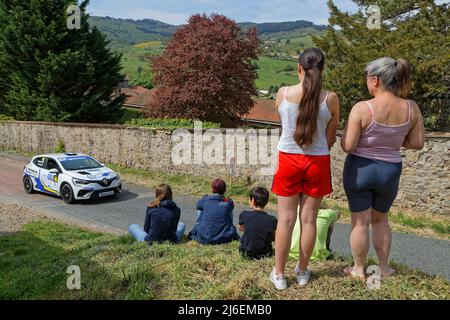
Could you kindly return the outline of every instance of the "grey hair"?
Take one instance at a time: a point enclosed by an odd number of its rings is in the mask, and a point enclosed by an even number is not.
[[[392,92],[398,92],[397,75],[397,61],[391,58],[387,57],[383,57],[373,61],[368,64],[365,70],[366,74],[371,76],[375,76],[379,78],[384,88]]]
[[[407,61],[403,59],[395,60],[388,57],[384,57],[373,61],[368,64],[365,71],[368,76],[375,76],[379,78],[384,88],[403,98],[407,98],[411,90],[411,72],[410,67]]]

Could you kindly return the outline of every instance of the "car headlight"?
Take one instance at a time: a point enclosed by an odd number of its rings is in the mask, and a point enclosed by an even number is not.
[[[116,178],[115,179],[119,181],[121,180],[121,178],[119,174],[117,172],[116,174]]]
[[[73,178],[72,181],[74,185],[81,187],[85,185],[89,185],[91,182],[84,180]]]

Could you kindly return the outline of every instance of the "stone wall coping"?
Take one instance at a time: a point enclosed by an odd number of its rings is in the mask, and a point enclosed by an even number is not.
[[[60,127],[87,128],[110,129],[117,129],[140,130],[148,130],[151,128],[144,128],[134,127],[116,124],[110,124],[88,123],[76,123],[54,122],[26,121],[3,121],[5,122],[0,122],[0,124],[7,123],[21,124],[28,125],[36,125],[53,126]],[[428,132],[425,134],[425,138],[430,139],[446,139],[450,140],[450,132]],[[167,132],[171,132],[174,130],[160,129],[154,129],[154,131]],[[338,136],[342,136],[343,131],[338,131]],[[188,131],[194,131],[190,128],[187,128]],[[227,128],[217,129],[223,131]],[[243,129],[246,130],[247,128]]]

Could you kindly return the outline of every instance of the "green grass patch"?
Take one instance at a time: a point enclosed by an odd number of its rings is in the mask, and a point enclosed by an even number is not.
[[[440,234],[446,235],[450,235],[450,225],[449,223],[437,222],[433,222],[435,223],[431,223],[431,228],[436,232]]]
[[[403,225],[406,226],[417,229],[421,228],[425,228],[427,226],[427,222],[423,219],[419,218],[414,218],[406,216],[402,213],[400,212],[395,214],[391,214],[391,219],[392,221]]]
[[[154,129],[163,129],[170,130],[183,129],[181,128],[188,129],[193,129],[195,120],[183,119],[158,119],[140,118],[136,118],[129,121],[125,122],[125,126],[136,127]],[[208,122],[202,122],[203,129],[215,129],[220,128],[220,124]]]
[[[2,114],[0,114],[0,123],[3,122],[14,121],[15,119],[13,117]]]
[[[150,246],[134,242],[129,236],[121,237],[98,233],[59,223],[38,221],[24,226],[21,232],[0,238],[0,299],[214,299],[444,299],[449,299],[449,283],[441,278],[428,276],[396,265],[398,273],[395,277],[384,280],[380,290],[370,291],[366,285],[342,276],[341,269],[350,264],[349,260],[338,258],[323,262],[315,262],[310,266],[314,272],[312,283],[306,288],[296,287],[293,272],[288,272],[289,289],[283,292],[274,290],[268,278],[274,262],[273,258],[256,261],[249,261],[242,258],[238,252],[238,242],[220,246],[204,246],[194,243],[186,243],[178,245],[165,244]],[[79,265],[81,272],[81,290],[68,290],[66,284],[69,276],[66,272],[70,265]],[[289,261],[287,270],[293,269],[296,261]]]
[[[293,85],[298,83],[297,64],[295,61],[286,61],[273,58],[265,56],[260,56],[258,62],[258,74],[259,78],[256,82],[257,89],[263,89],[267,90],[273,85],[280,85],[284,83],[288,85]],[[289,69],[290,71],[285,71]]]
[[[135,48],[142,49],[146,49],[151,48],[160,47],[162,46],[162,42],[160,41],[148,41],[150,42],[146,42],[138,44],[133,46]]]

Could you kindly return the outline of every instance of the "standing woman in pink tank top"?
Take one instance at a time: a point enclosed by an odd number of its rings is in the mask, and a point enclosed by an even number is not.
[[[389,267],[389,258],[392,237],[388,219],[388,214],[397,196],[402,168],[401,147],[418,150],[424,148],[424,126],[422,114],[417,104],[407,99],[411,89],[410,70],[409,64],[404,60],[395,60],[391,58],[382,58],[369,63],[366,69],[367,85],[370,93],[374,99],[356,104],[351,112],[347,126],[341,141],[342,149],[349,154],[345,163],[343,177],[344,187],[352,214],[352,229],[350,239],[351,248],[355,266],[344,269],[344,274],[361,279],[365,279],[365,264],[370,246],[369,227],[372,226],[372,241],[378,257],[381,276],[386,277],[394,274],[394,270]]]

